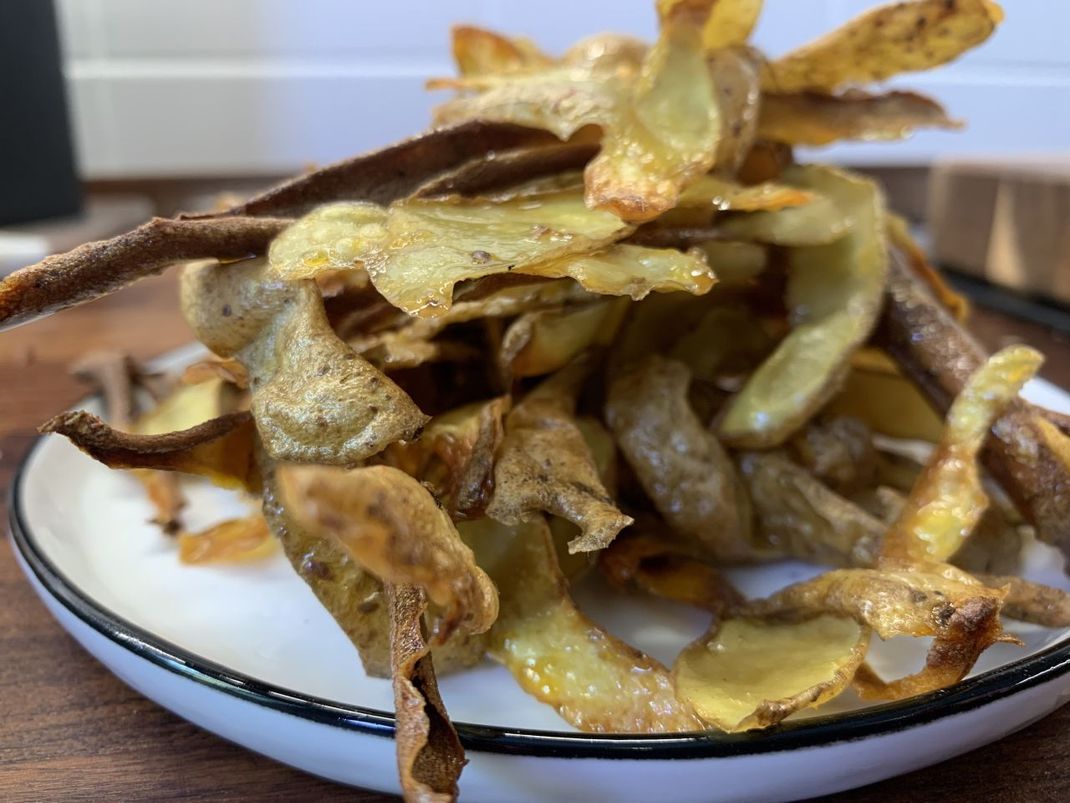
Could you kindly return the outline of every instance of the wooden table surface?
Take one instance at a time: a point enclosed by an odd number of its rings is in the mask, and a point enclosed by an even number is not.
[[[386,796],[335,786],[251,753],[188,724],[127,688],[79,647],[50,617],[16,566],[10,549],[3,547],[0,558],[0,800],[161,800],[184,799],[241,800],[297,799],[383,801]],[[65,372],[70,361],[96,348],[123,348],[144,359],[188,341],[190,336],[176,310],[173,275],[148,280],[125,292],[0,335],[0,488],[6,488],[39,423],[75,402],[84,392]],[[1065,799],[1070,786],[1070,710],[1069,706],[1005,740],[928,769],[834,797],[838,801],[901,801],[925,799],[952,801],[1027,801]],[[1018,339],[1040,347],[1048,356],[1045,375],[1070,388],[1070,343],[1043,328],[979,310],[973,325],[990,348]]]

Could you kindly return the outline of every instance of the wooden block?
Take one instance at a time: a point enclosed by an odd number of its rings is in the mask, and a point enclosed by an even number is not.
[[[929,214],[933,257],[940,263],[1019,291],[1041,295],[1063,303],[1070,303],[1070,157],[1054,157],[1049,160],[942,161],[933,165],[930,189]]]

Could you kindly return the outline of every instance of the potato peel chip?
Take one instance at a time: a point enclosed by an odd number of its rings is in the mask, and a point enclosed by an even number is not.
[[[68,438],[80,449],[95,459],[113,468],[176,471],[203,476],[224,487],[244,489],[259,494],[261,479],[255,456],[257,441],[252,418],[248,412],[238,412],[219,417],[182,431],[156,435],[131,434],[115,430],[93,415],[80,411],[60,414],[42,425],[38,431],[58,433]]]
[[[395,738],[398,769],[405,800],[422,803],[449,803],[457,799],[459,777],[466,762],[463,748],[450,720],[439,692],[429,645],[423,633],[423,620],[428,601],[422,589],[411,585],[387,585],[385,589],[390,622],[391,668],[395,705]]]
[[[324,246],[302,251],[283,248],[290,238],[303,243],[308,239],[302,234],[303,227],[319,227],[323,218],[345,219],[348,225],[332,229],[330,249],[343,250],[353,262],[359,261],[368,272],[376,289],[391,303],[409,313],[424,316],[441,315],[452,303],[453,287],[457,282],[515,270],[526,274],[528,267],[573,254],[596,250],[626,236],[632,229],[611,214],[587,208],[578,192],[560,191],[496,201],[478,198],[415,198],[393,204],[387,209],[368,204],[347,204],[322,207],[297,223],[276,241],[270,257],[271,272],[286,280],[310,278],[323,268],[321,253]]]
[[[888,140],[905,138],[919,128],[961,129],[962,123],[948,117],[942,106],[931,98],[912,92],[896,91],[873,95],[855,89],[837,95],[829,95],[815,92],[781,93],[766,93],[762,95],[757,135],[765,139],[801,146],[823,146],[841,140]]]
[[[381,451],[389,443],[414,437],[428,419],[398,386],[354,352],[333,333],[326,318],[320,294],[312,281],[285,283],[272,279],[263,260],[238,264],[188,267],[181,278],[182,310],[198,338],[221,357],[236,356],[248,370],[251,383],[251,410],[266,450],[276,460],[350,466]]]
[[[879,553],[886,529],[884,523],[824,485],[807,470],[779,452],[744,452],[739,457],[740,470],[756,514],[760,533],[771,550],[790,556],[823,564],[860,567],[873,565]]]
[[[461,523],[460,531],[501,589],[501,612],[490,632],[490,654],[505,665],[528,693],[553,707],[570,725],[587,732],[652,733],[702,730],[702,724],[676,696],[666,667],[611,635],[583,615],[569,597],[566,582],[558,567],[553,545],[545,520],[539,517],[513,528],[488,520]]]
[[[813,42],[803,46],[767,64],[763,74],[763,89],[782,93],[809,90],[831,91],[844,85],[882,81],[898,73],[928,69],[949,62],[985,40],[1002,20],[1002,9],[990,0],[911,0],[873,8]]]
[[[722,731],[735,732],[767,727],[802,709],[817,706],[837,695],[848,686],[864,658],[869,642],[869,630],[850,618],[826,613],[792,622],[743,618],[736,618],[715,622],[709,633],[684,649],[674,665],[673,678],[679,697],[691,705],[702,719]]]
[[[719,427],[720,436],[730,444],[760,449],[781,444],[839,389],[852,353],[868,338],[880,314],[888,262],[884,238],[882,193],[867,179],[830,168],[811,166],[791,168],[784,174],[791,182],[829,197],[853,223],[847,233],[829,245],[794,249],[789,254],[790,271],[786,296],[796,325],[774,352],[749,379],[737,395],[729,401]]]
[[[816,200],[816,194],[799,188],[773,182],[746,185],[708,174],[693,181],[681,194],[677,203],[678,208],[707,208],[713,211],[737,211],[746,212],[776,210],[806,205]]]
[[[620,372],[611,382],[604,415],[621,451],[646,492],[672,529],[721,560],[737,561],[755,558],[755,548],[751,541],[751,506],[734,464],[716,438],[702,425],[689,404],[687,392],[692,376],[682,363],[653,356]]]
[[[281,466],[277,473],[279,492],[284,505],[301,526],[340,543],[355,560],[387,585],[408,584],[419,586],[442,611],[432,640],[441,645],[457,627],[470,634],[484,633],[498,614],[498,594],[486,574],[476,566],[472,552],[460,539],[448,515],[418,481],[398,469],[383,465],[344,470],[328,466]]]
[[[924,668],[918,673],[886,683],[863,666],[855,676],[856,689],[867,699],[899,699],[951,685],[964,677],[982,652],[1004,636],[998,617],[1005,590],[988,588],[969,575],[948,565],[896,566],[885,564],[879,569],[838,569],[781,590],[766,599],[752,602],[745,608],[748,616],[796,621],[823,614],[848,615],[886,639],[897,636],[934,636]]]
[[[960,548],[979,520],[989,502],[982,486],[978,464],[978,456],[991,426],[1039,368],[1042,358],[1038,352],[1025,346],[1011,346],[993,355],[970,379],[950,408],[943,436],[915,484],[899,518],[889,529],[883,543],[882,557],[911,562],[946,561]]]
[[[513,40],[491,31],[472,26],[456,25],[451,30],[452,54],[461,76],[474,76],[517,72],[527,69],[548,66],[552,60],[540,52],[530,43],[525,40]]]
[[[514,525],[530,520],[542,512],[552,513],[576,524],[582,533],[568,544],[571,553],[603,549],[632,519],[619,511],[602,483],[592,455],[574,417],[576,395],[587,372],[586,366],[575,362],[552,376],[526,395],[513,409],[506,420],[505,434],[494,469],[494,494],[486,510],[487,516],[505,524]]]
[[[917,276],[904,264],[902,256],[893,251],[887,298],[877,340],[937,408],[944,411],[985,359],[985,352],[944,306],[935,301]],[[1035,529],[1039,538],[1070,554],[1070,438],[1045,421],[1043,412],[1022,400],[1014,400],[992,428],[993,437],[985,451],[985,464]]]

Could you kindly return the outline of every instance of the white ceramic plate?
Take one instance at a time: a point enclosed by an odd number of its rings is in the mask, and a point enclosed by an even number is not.
[[[11,526],[20,563],[49,610],[80,643],[128,684],[191,722],[277,760],[341,783],[398,792],[393,753],[390,681],[365,677],[354,649],[282,556],[242,567],[188,568],[178,564],[173,544],[147,523],[151,509],[136,482],[83,456],[62,437],[36,442],[12,485]],[[607,800],[624,801],[760,801],[798,799],[855,787],[933,764],[997,739],[1040,718],[1070,699],[1070,632],[1007,623],[1027,646],[996,645],[985,653],[972,676],[953,688],[899,703],[867,707],[848,694],[819,710],[762,733],[646,736],[580,734],[562,723],[553,711],[526,696],[503,668],[489,664],[441,680],[442,692],[471,760],[460,781],[463,801]],[[614,633],[667,662],[706,626],[706,616],[689,609],[596,589],[580,594],[579,603]],[[787,562],[732,572],[732,578],[746,593],[763,595],[819,571],[805,563]],[[903,675],[920,667],[928,643],[919,638],[875,643],[870,661],[881,674]],[[207,525],[243,509],[235,498],[217,489],[191,484],[191,525]],[[1055,550],[1035,544],[1027,550],[1024,575],[1070,590]],[[1039,380],[1027,388],[1030,399],[1070,413],[1070,396]],[[165,359],[164,368],[185,364],[198,352],[188,348]]]

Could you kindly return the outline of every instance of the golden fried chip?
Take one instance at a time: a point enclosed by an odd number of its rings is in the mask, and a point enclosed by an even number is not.
[[[963,124],[948,117],[943,107],[931,98],[912,92],[894,91],[875,95],[858,90],[849,90],[836,96],[816,92],[766,93],[762,95],[757,135],[765,139],[801,146],[822,146],[841,140],[887,140],[904,138],[920,128],[960,129]]]
[[[617,119],[603,128],[602,151],[585,169],[586,201],[595,208],[606,209],[628,221],[648,221],[674,206],[682,187],[712,168],[723,124],[701,43],[701,34],[684,15],[671,12],[663,17],[659,40],[645,58],[630,97],[617,109]]]
[[[791,622],[743,618],[716,622],[709,633],[687,647],[678,657],[673,669],[673,681],[680,699],[690,704],[704,721],[723,731],[735,732],[767,727],[802,709],[817,706],[836,696],[848,686],[864,658],[870,639],[869,630],[850,618],[832,614],[821,614],[812,618]]]
[[[660,17],[665,17],[674,12],[691,16],[697,24],[703,25],[703,46],[710,51],[743,44],[748,40],[761,12],[763,0],[657,0],[657,9]]]
[[[652,292],[684,292],[699,296],[707,292],[715,285],[716,277],[707,264],[702,252],[694,248],[684,252],[668,248],[651,248],[628,244],[616,244],[604,250],[569,256],[525,268],[523,272],[549,278],[572,277],[587,291],[603,295],[629,296],[634,300],[641,300]]]
[[[899,519],[890,527],[883,544],[882,557],[911,562],[928,561],[946,561],[957,551],[976,525],[988,504],[988,499],[982,487],[978,464],[978,457],[989,429],[1039,367],[1043,357],[1037,352],[1023,345],[1005,348],[993,356],[971,378],[950,408],[944,433],[928,463],[916,482]]]
[[[459,777],[466,762],[463,749],[440,696],[429,646],[423,630],[423,621],[428,599],[423,590],[413,585],[386,585],[386,592],[390,623],[391,668],[395,705],[395,737],[398,768],[404,799],[413,803],[448,803],[457,799]]]
[[[383,449],[387,444],[415,436],[427,419],[399,387],[356,354],[333,333],[326,318],[320,294],[312,281],[285,283],[272,279],[265,262],[257,260],[239,264],[190,266],[183,272],[181,290],[183,312],[198,338],[219,356],[237,357],[248,370],[252,387],[251,410],[265,448],[275,460],[351,466]]]
[[[320,255],[322,246],[305,251],[283,247],[290,241],[307,242],[302,230],[305,226],[318,227],[324,218],[348,223],[331,230],[332,248],[341,249],[368,271],[377,290],[395,306],[414,315],[431,316],[440,315],[451,306],[454,285],[461,281],[514,270],[527,274],[530,266],[574,254],[596,250],[630,233],[630,228],[611,214],[587,208],[578,192],[558,191],[500,201],[462,198],[433,199],[415,198],[393,204],[387,209],[368,204],[347,204],[322,207],[281,235],[271,249],[270,266],[275,276],[290,280],[313,277],[321,268]]]
[[[598,554],[598,564],[604,576],[613,584],[624,589],[633,589],[698,607],[720,616],[743,603],[743,597],[710,563],[680,544],[661,534],[629,528]]]
[[[495,455],[504,437],[504,419],[510,407],[510,397],[503,396],[489,401],[470,404],[433,418],[418,439],[405,443],[394,443],[382,455],[386,463],[400,469],[429,486],[452,519],[475,518],[482,515],[493,490],[493,472]]]
[[[902,256],[893,251],[890,277],[884,313],[877,335],[878,342],[938,409],[945,410],[985,359],[985,352],[944,306],[936,302],[917,276],[905,264]],[[1070,439],[1046,420],[1043,411],[1023,401],[1014,400],[992,428],[993,436],[985,452],[985,464],[1044,541],[1058,546],[1066,554],[1070,554]]]
[[[884,523],[821,483],[809,471],[778,452],[745,452],[739,456],[740,470],[756,515],[760,533],[771,549],[779,553],[823,564],[841,566],[872,566],[879,552],[885,531]]]
[[[1001,7],[989,0],[909,0],[873,8],[851,20],[838,29],[767,64],[763,76],[763,89],[776,92],[795,92],[807,90],[831,91],[844,85],[881,81],[899,73],[928,69],[948,62],[987,39],[1003,17]]]
[[[623,298],[597,301],[583,306],[526,313],[509,325],[503,336],[499,354],[499,362],[503,376],[519,378],[549,374],[563,367],[592,346],[606,346],[611,342],[627,311],[629,302]]]
[[[113,429],[95,416],[84,412],[68,412],[56,416],[40,427],[40,432],[55,432],[68,438],[80,449],[111,468],[175,471],[203,476],[220,486],[231,488],[243,488],[254,493],[260,492],[261,480],[255,459],[256,437],[252,419],[248,412],[238,412],[219,417],[182,431],[156,435],[129,434]]]
[[[815,201],[818,194],[795,187],[771,182],[749,185],[743,185],[730,180],[707,174],[695,180],[681,193],[678,203],[679,207],[708,208],[714,211],[737,211],[746,212],[784,209],[806,205]]]
[[[274,553],[278,545],[273,537],[263,516],[256,514],[244,518],[230,519],[196,533],[183,532],[178,535],[179,558],[182,563],[192,565],[247,562],[267,557]]]
[[[751,540],[751,506],[734,464],[714,435],[703,426],[690,406],[687,392],[692,376],[682,363],[653,356],[628,368],[613,379],[606,400],[605,417],[621,451],[655,505],[672,529],[721,560],[738,561],[755,557],[755,550]]]
[[[283,503],[301,526],[337,541],[363,566],[386,584],[413,584],[425,590],[430,599],[444,610],[435,632],[435,641],[440,644],[458,627],[468,633],[485,633],[498,614],[498,593],[484,572],[476,566],[471,550],[461,541],[449,517],[417,480],[391,466],[371,466],[346,471],[329,466],[281,466],[276,475]]]
[[[829,197],[851,222],[850,230],[839,239],[827,245],[793,249],[789,254],[790,272],[786,297],[794,318],[794,329],[728,404],[719,429],[722,438],[735,445],[760,448],[781,444],[838,390],[853,352],[867,339],[880,313],[888,261],[883,232],[883,199],[877,186],[867,179],[830,168],[811,166],[791,168],[784,173],[789,182]]]
[[[464,76],[474,76],[509,73],[547,66],[551,63],[551,59],[540,52],[533,44],[526,40],[513,40],[491,31],[471,26],[458,25],[451,28],[452,53],[460,74]]]
[[[1027,580],[1019,576],[979,574],[975,576],[987,586],[1006,590],[1007,594],[1003,604],[1002,613],[1008,618],[1053,628],[1061,628],[1070,627],[1070,593],[1063,590]]]
[[[833,570],[808,581],[787,587],[768,598],[748,604],[747,615],[797,621],[824,614],[850,616],[885,639],[897,636],[934,636],[923,670],[915,674],[886,683],[863,666],[855,677],[855,685],[864,697],[875,699],[898,699],[945,687],[961,680],[986,648],[1004,637],[998,617],[1005,591],[986,587],[969,575],[948,565],[932,564],[922,567]]]
[[[797,206],[786,206],[774,211],[756,211],[752,213],[727,216],[718,219],[714,225],[714,231],[725,239],[785,246],[803,247],[830,244],[844,237],[852,226],[852,216],[833,200],[817,194],[807,203]],[[784,171],[789,177],[796,177],[800,170],[812,168],[790,167]]]
[[[523,688],[539,700],[551,704],[566,721],[580,730],[592,732],[645,733],[701,730],[701,723],[675,696],[668,671],[661,664],[606,632],[579,612],[568,594],[567,584],[558,567],[554,548],[545,521],[540,517],[511,528],[487,519],[462,523],[459,528],[501,590],[501,614],[490,631],[489,653],[508,668]]]
[[[487,516],[505,524],[517,525],[545,512],[564,518],[580,527],[582,533],[569,543],[569,552],[585,552],[604,548],[632,519],[619,511],[601,481],[592,455],[574,417],[576,397],[587,372],[586,366],[574,363],[552,376],[526,395],[514,408],[506,420],[506,431],[494,470],[494,494],[486,510]]]

